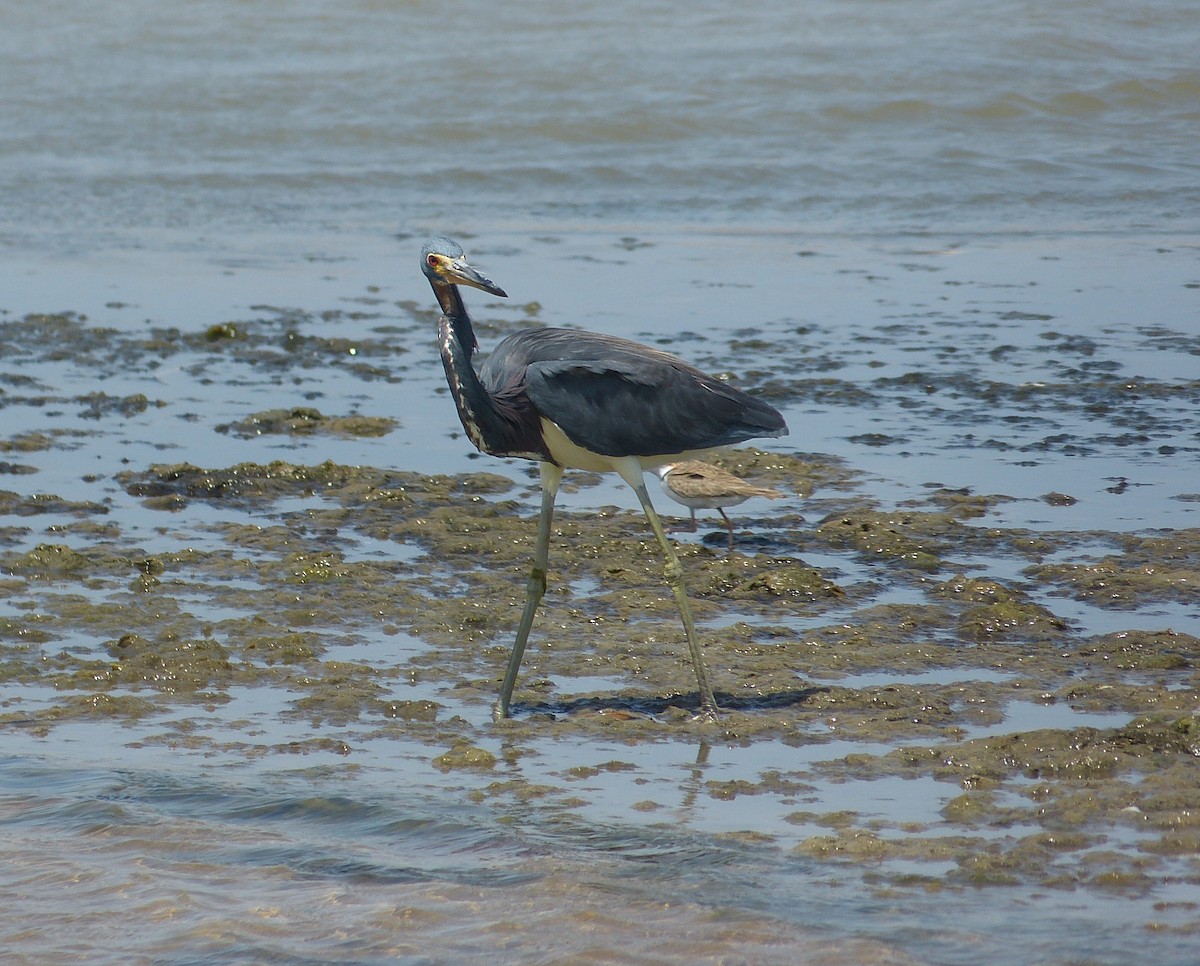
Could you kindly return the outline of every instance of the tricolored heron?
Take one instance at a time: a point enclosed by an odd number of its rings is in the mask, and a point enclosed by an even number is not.
[[[546,588],[549,540],[555,499],[564,468],[619,473],[637,495],[665,558],[664,576],[676,599],[698,684],[702,715],[716,717],[717,707],[698,642],[680,564],[651,503],[642,472],[757,437],[786,435],[786,422],[774,408],[663,351],[614,336],[564,328],[532,328],[515,333],[499,343],[477,373],[471,361],[478,343],[458,286],[463,284],[503,298],[506,292],[469,265],[461,246],[448,238],[434,238],[422,250],[422,267],[443,312],[439,320],[440,353],[461,422],[472,443],[485,454],[539,461],[542,496],[538,535],[523,613],[493,715],[508,718],[511,697],[535,613]]]
[[[713,464],[697,460],[686,460],[661,466],[657,470],[665,492],[671,499],[690,509],[690,531],[697,530],[695,509],[717,509],[723,519],[728,532],[728,545],[731,552],[734,548],[734,536],[732,520],[725,514],[724,507],[741,504],[750,497],[781,498],[784,494],[775,489],[752,484]]]

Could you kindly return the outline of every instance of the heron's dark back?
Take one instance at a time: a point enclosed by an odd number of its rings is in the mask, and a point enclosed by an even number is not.
[[[754,438],[785,435],[788,428],[776,409],[663,351],[614,336],[561,328],[529,329],[503,340],[484,363],[479,377],[490,393],[524,393],[540,414],[556,423],[575,444],[605,456],[656,456],[730,445]]]

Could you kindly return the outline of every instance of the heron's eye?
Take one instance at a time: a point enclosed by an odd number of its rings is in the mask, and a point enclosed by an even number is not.
[[[429,254],[427,257],[427,262],[430,267],[435,269],[439,267],[439,259],[437,255],[433,254]]]

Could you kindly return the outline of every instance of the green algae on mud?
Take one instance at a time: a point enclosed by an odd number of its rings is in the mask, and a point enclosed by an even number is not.
[[[0,680],[19,687],[0,706],[0,726],[48,736],[70,723],[117,723],[138,741],[236,758],[318,753],[353,758],[372,740],[418,743],[429,766],[501,810],[535,799],[552,816],[589,806],[588,778],[625,776],[646,782],[635,811],[660,812],[646,768],[591,762],[578,748],[616,743],[635,751],[671,742],[769,748],[780,757],[751,778],[702,777],[698,792],[713,801],[773,800],[790,819],[774,831],[741,829],[747,839],[815,826],[796,848],[807,859],[861,865],[880,889],[1009,884],[1136,892],[1149,882],[1194,881],[1195,815],[1200,813],[1194,714],[1200,640],[1165,626],[1087,633],[1058,604],[1076,600],[1114,610],[1190,600],[1198,531],[1132,534],[1016,529],[993,522],[1011,497],[929,484],[917,498],[887,507],[845,458],[744,449],[723,455],[725,468],[800,498],[740,520],[736,552],[725,554],[721,533],[679,547],[723,715],[719,724],[694,721],[695,686],[657,547],[639,513],[611,508],[556,514],[550,582],[519,683],[516,720],[485,723],[521,609],[535,532],[534,512],[511,471],[441,475],[336,462],[244,461],[222,466],[131,459],[102,500],[17,491],[27,474],[0,493],[0,510],[21,523],[0,533]],[[74,365],[91,384],[127,371],[149,375],[168,360],[200,385],[236,383],[224,367],[238,365],[271,390],[319,372],[354,381],[355,398],[328,403],[337,418],[304,404],[223,416],[227,444],[273,436],[288,445],[366,439],[405,428],[389,416],[360,411],[363,384],[404,379],[407,336],[433,327],[430,310],[409,305],[400,324],[375,311],[328,316],[260,306],[256,317],[192,332],[166,327],[119,333],[67,315],[0,324],[7,369],[0,405],[38,413],[53,405],[76,422],[15,431],[0,447],[34,469],[90,439],[125,443],[165,406],[149,390],[61,390],[15,369],[25,361]],[[776,400],[931,409],[953,393],[969,420],[996,403],[1029,408],[1044,422],[1081,384],[1017,388],[971,378],[924,375],[855,383],[827,376],[799,379],[786,353],[753,380]],[[900,778],[941,804],[925,821],[813,804],[830,784]],[[224,717],[246,691],[262,693],[290,736],[262,735],[258,724]],[[1118,405],[1136,417],[1154,400],[1103,378],[1087,378],[1088,405]],[[316,335],[305,327],[349,322],[374,326],[366,338]],[[824,760],[789,770],[787,752],[836,745]],[[572,749],[548,777],[532,768],[549,747]],[[1125,715],[1118,727],[1076,727],[1075,714]],[[1059,714],[1057,728],[1021,725],[1029,706]],[[517,309],[485,329],[490,338],[528,323]],[[1097,439],[1057,440],[1047,434],[1040,451],[1099,446]],[[567,487],[591,488],[595,476],[572,474]],[[1001,435],[969,446],[1015,448]],[[873,441],[889,447],[901,438],[882,432]]]
[[[1107,608],[1128,609],[1144,606],[1147,602],[1168,600],[1195,601],[1200,595],[1200,529],[1179,529],[1163,534],[1113,534],[1109,539],[1120,547],[1121,552],[1088,562],[1044,564],[1031,568],[1031,576],[1043,583],[1057,587],[1061,593]]]
[[[426,475],[409,471],[391,471],[365,467],[337,465],[330,460],[315,466],[299,465],[280,460],[269,464],[243,463],[229,468],[208,470],[189,464],[155,465],[144,471],[124,471],[116,478],[131,495],[143,497],[173,496],[190,499],[221,500],[272,500],[287,496],[322,494],[335,497],[344,503],[404,499],[413,492],[446,503],[452,493],[491,494],[506,492],[513,487],[512,481],[498,474],[480,473],[455,477]]]
[[[276,409],[255,413],[234,423],[217,425],[217,431],[247,438],[275,434],[285,435],[327,433],[335,435],[377,437],[386,435],[396,426],[397,420],[384,417],[371,417],[356,414],[329,418],[313,407],[294,407],[290,409]]]
[[[148,572],[155,582],[139,585],[156,614],[125,612],[142,624],[164,623],[163,594],[179,583],[238,575],[255,589],[209,583],[209,593],[256,616],[217,622],[189,619],[183,632],[195,638],[200,623],[227,630],[251,665],[298,665],[322,659],[330,630],[304,630],[308,626],[360,623],[367,614],[382,627],[402,628],[432,643],[429,653],[412,658],[423,675],[460,685],[500,663],[518,608],[532,540],[531,524],[512,512],[515,505],[482,498],[507,493],[512,481],[494,474],[442,477],[333,464],[302,466],[278,461],[212,470],[181,463],[125,472],[119,478],[131,495],[148,499],[169,496],[252,508],[295,494],[319,497],[321,502],[302,514],[306,526],[353,540],[354,533],[425,549],[426,556],[405,562],[349,561],[337,547],[314,548],[292,527],[225,524],[213,530],[230,548],[221,552],[148,555],[103,543],[82,551],[50,544],[3,557],[4,571],[33,580],[76,579],[95,585]],[[683,551],[689,584],[702,618],[713,618],[733,600],[739,613],[756,619],[709,630],[705,642],[728,680],[741,682],[726,703],[806,693],[797,682],[876,667],[903,673],[930,666],[1006,666],[1015,649],[1028,671],[1054,662],[1027,651],[1031,643],[1069,638],[1066,623],[1003,582],[957,576],[933,585],[917,574],[912,579],[927,603],[861,610],[853,622],[811,627],[820,611],[861,599],[865,590],[808,567],[797,557],[713,553],[701,544]],[[685,695],[690,691],[686,661],[677,648],[673,603],[662,589],[657,553],[636,515],[561,514],[556,539],[569,542],[572,552],[555,551],[561,577],[546,600],[542,639],[532,652],[528,680],[614,673],[653,684],[662,693]],[[960,526],[942,513],[905,511],[906,525],[919,535]],[[888,703],[905,722],[929,721],[928,697],[899,698],[894,690]],[[587,648],[559,648],[552,628],[588,627]],[[120,639],[126,629],[96,606],[87,623]],[[833,549],[845,548],[843,514],[833,532],[818,527],[815,536]],[[834,700],[826,689],[810,696],[809,712],[826,704],[848,707],[846,693]],[[1179,642],[1168,659],[1139,659],[1143,667],[1180,667]],[[803,613],[810,627],[800,637],[779,618]],[[801,522],[781,513],[773,521],[784,534],[799,529]],[[273,610],[288,623],[273,634],[263,634]],[[297,584],[306,588],[301,607],[289,595]],[[985,650],[961,646],[964,641],[984,642]],[[460,589],[452,595],[439,592],[449,582]],[[589,585],[582,597],[573,590],[582,581]],[[270,587],[286,595],[272,603]],[[78,601],[68,621],[87,606]],[[883,707],[875,693],[868,706]]]
[[[1001,635],[1025,634],[1044,637],[1052,637],[1066,628],[1067,622],[1056,616],[1046,608],[1030,601],[1024,592],[994,580],[966,577],[961,574],[932,588],[932,593],[939,596],[947,596],[971,603],[959,614],[958,629],[964,640],[986,639]]]
[[[882,838],[876,833],[893,827],[886,823],[842,830],[836,837],[814,836],[798,846],[805,854],[821,858],[882,860],[896,858],[955,862],[947,881],[973,885],[1030,883],[1061,888],[1103,884],[1089,868],[1102,855],[1108,887],[1150,887],[1149,874],[1180,875],[1168,860],[1187,853],[1181,844],[1192,839],[1200,810],[1200,751],[1195,714],[1137,720],[1119,729],[1049,729],[968,740],[960,743],[903,748],[883,756],[860,755],[823,765],[824,776],[860,779],[890,775],[916,780],[920,775],[957,783],[965,790],[942,808],[944,821],[961,830],[956,836]],[[1137,841],[1136,849],[1116,851],[1102,848],[1112,838],[1129,834]],[[1200,880],[1200,869],[1181,873],[1192,881]]]

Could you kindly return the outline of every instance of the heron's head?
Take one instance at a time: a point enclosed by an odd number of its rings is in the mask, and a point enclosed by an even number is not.
[[[423,249],[421,258],[422,270],[432,284],[461,284],[482,290],[496,296],[507,297],[506,292],[493,282],[470,266],[460,245],[448,238],[440,237],[429,240]]]

